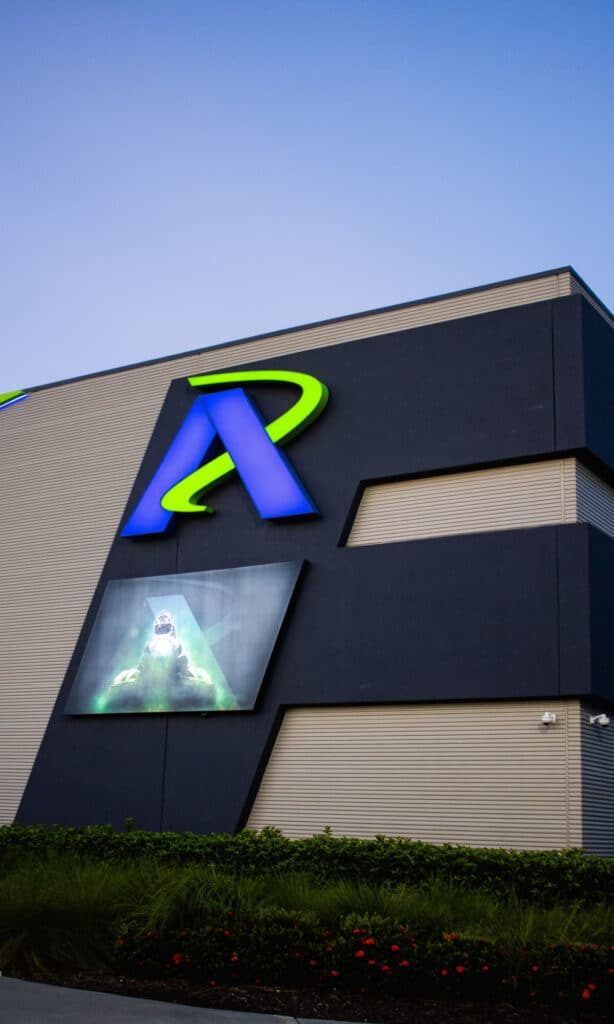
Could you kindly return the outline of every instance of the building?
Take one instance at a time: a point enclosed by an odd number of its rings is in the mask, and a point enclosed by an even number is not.
[[[140,828],[203,832],[275,825],[291,836],[309,835],[329,825],[335,834],[408,836],[438,842],[541,849],[570,847],[614,855],[614,669],[612,634],[614,555],[614,339],[612,316],[571,268],[563,269],[263,336],[34,389],[26,399],[0,408],[0,460],[2,480],[0,683],[0,822],[121,825],[130,816]],[[214,515],[189,510],[206,496]],[[283,505],[284,487],[298,504]]]

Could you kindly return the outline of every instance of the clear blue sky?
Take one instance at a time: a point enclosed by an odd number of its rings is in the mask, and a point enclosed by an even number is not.
[[[293,325],[429,295],[571,263],[608,306],[614,306],[614,138],[614,3],[610,0],[498,0],[494,2],[361,0],[4,0],[0,33],[0,235],[2,392]]]

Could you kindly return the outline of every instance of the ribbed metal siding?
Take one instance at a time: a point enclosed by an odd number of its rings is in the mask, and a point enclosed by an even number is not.
[[[524,528],[576,521],[575,474],[575,459],[565,459],[458,473],[366,487],[347,542],[348,546],[378,544],[457,534]]]
[[[575,276],[570,274],[569,278],[570,294],[581,294],[605,320],[612,326],[614,326],[614,319],[608,313],[601,304],[597,302],[593,296],[585,289],[581,283]]]
[[[577,509],[577,517],[578,521],[592,524],[611,537],[614,537],[614,489],[581,464],[577,463],[576,469]]]
[[[413,305],[213,349],[37,391],[27,400],[0,414],[0,458],[2,531],[0,537],[0,611],[11,628],[0,631],[0,823],[13,819],[77,637],[170,380],[182,376],[301,351],[569,294],[572,278],[567,271],[522,282],[475,290],[467,294]]]
[[[287,711],[250,815],[248,827],[277,826],[289,837],[307,837],[330,826],[334,834],[369,838],[381,833],[433,842],[524,849],[553,849],[581,845],[579,705],[573,701],[549,701],[408,706],[297,709]],[[545,727],[539,722],[544,710],[557,712],[557,725]]]
[[[583,847],[586,853],[614,856],[614,717],[612,711],[596,704],[583,704],[581,710],[582,799]],[[605,728],[589,724],[590,715],[595,715],[605,711],[613,718],[612,724]]]

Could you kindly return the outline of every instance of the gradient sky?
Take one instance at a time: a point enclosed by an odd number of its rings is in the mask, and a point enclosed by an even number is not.
[[[501,0],[497,2],[356,0],[4,0],[0,21],[0,243],[2,360],[1,391],[38,384],[289,326],[571,264],[608,306],[614,306],[613,241],[614,3],[610,0]]]

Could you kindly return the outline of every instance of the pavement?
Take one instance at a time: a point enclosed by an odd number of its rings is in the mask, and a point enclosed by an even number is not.
[[[150,1024],[335,1024],[332,1022],[270,1014],[227,1011],[220,1009],[197,1008],[144,999],[60,987],[0,977],[0,1024],[87,1024],[138,1024],[146,1021]]]

